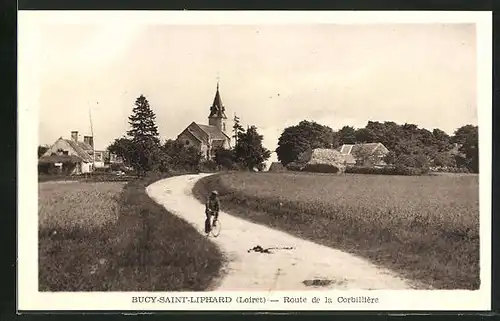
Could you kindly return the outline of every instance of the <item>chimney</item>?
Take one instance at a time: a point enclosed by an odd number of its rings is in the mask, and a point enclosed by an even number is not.
[[[76,142],[78,141],[78,131],[71,131],[71,139]]]
[[[84,142],[90,146],[93,147],[93,137],[91,136],[84,136]]]

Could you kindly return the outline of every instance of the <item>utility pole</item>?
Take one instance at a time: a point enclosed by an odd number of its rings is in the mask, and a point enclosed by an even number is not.
[[[92,139],[91,143],[92,151],[92,168],[91,175],[95,168],[95,142],[94,137],[93,126],[91,110],[91,106],[89,103],[89,114],[91,133]],[[98,105],[98,102],[97,103]]]

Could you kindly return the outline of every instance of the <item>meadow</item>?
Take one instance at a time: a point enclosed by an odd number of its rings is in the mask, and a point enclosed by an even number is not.
[[[90,290],[101,285],[106,286],[106,281],[103,279],[111,251],[109,241],[109,237],[112,233],[119,216],[119,198],[124,186],[124,183],[85,183],[60,181],[62,182],[50,182],[39,184],[39,291],[63,291]]]
[[[416,176],[393,176],[348,174],[342,175],[295,173],[226,173],[206,177],[197,182],[193,190],[201,201],[211,189],[217,189],[220,193],[223,210],[260,224],[265,224],[315,242],[336,248],[364,257],[377,264],[388,267],[426,287],[441,289],[478,289],[480,284],[479,275],[479,192],[477,175]]]
[[[190,225],[167,211],[148,197],[144,188],[161,177],[151,177],[131,181],[127,183],[117,182],[48,182],[39,184],[39,291],[191,291],[202,290],[210,286],[213,278],[217,277],[222,263],[222,256],[217,247],[209,242]]]

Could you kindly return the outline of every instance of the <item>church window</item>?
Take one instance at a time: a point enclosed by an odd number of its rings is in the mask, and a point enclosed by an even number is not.
[[[185,145],[189,145],[189,140],[186,140],[185,143]]]

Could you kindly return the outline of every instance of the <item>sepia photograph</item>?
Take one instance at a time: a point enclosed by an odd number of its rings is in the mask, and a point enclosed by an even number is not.
[[[491,71],[491,58],[482,54],[477,18],[419,21],[389,19],[375,22],[343,19],[268,20],[251,19],[245,14],[224,20],[195,19],[202,13],[183,20],[171,13],[170,19],[153,18],[134,23],[132,11],[126,17],[105,19],[103,14],[80,13],[82,20],[68,13],[63,19],[25,19],[25,45],[20,51],[20,81],[26,84],[20,92],[20,133],[26,156],[25,187],[21,195],[38,195],[17,215],[27,230],[20,229],[20,257],[29,276],[19,285],[37,295],[65,295],[68,306],[86,309],[177,310],[182,303],[185,309],[292,309],[358,309],[392,309],[419,309],[413,298],[428,295],[427,307],[445,307],[462,294],[471,305],[489,301],[490,292],[491,150],[491,97],[480,98],[484,93],[480,71],[481,57]],[[51,303],[26,299],[26,305],[38,309],[63,307],[63,302]],[[83,303],[69,303],[83,293],[97,305],[83,307]],[[104,294],[120,293],[120,304],[105,303]]]

